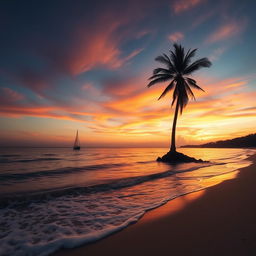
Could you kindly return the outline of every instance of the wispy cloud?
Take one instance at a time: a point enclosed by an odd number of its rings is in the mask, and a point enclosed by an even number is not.
[[[180,13],[188,10],[203,2],[205,0],[178,0],[173,3],[172,7],[175,13],[178,14]]]
[[[22,94],[18,92],[13,90],[13,89],[5,87],[4,87],[0,88],[1,92],[2,90],[1,96],[1,100],[2,102],[8,100],[12,102],[20,101],[21,100],[25,99],[25,96]]]
[[[245,29],[246,25],[246,21],[244,20],[240,21],[233,21],[225,24],[216,29],[215,31],[206,38],[205,43],[210,44],[225,40],[226,40],[233,37],[238,35]]]
[[[139,48],[141,49],[137,49],[131,52],[131,53],[126,56],[122,58],[117,59],[113,64],[113,68],[119,68],[126,64],[127,63],[133,58],[139,54],[143,51],[143,48]]]
[[[213,61],[211,62],[218,60],[226,50],[226,47],[220,47],[216,49],[215,49],[209,57],[210,61]]]
[[[208,11],[204,13],[199,15],[196,17],[195,18],[192,24],[192,28],[194,28],[206,22],[215,15],[217,14],[217,11],[215,7],[214,9],[208,10]]]
[[[176,32],[171,34],[168,36],[168,37],[170,41],[175,42],[180,41],[184,38],[184,34],[180,32]]]
[[[75,75],[89,70],[93,68],[98,65],[103,65],[110,68],[119,68],[122,62],[120,58],[121,52],[118,46],[120,42],[121,38],[115,34],[117,30],[122,24],[122,20],[118,22],[114,20],[107,20],[107,21],[103,19],[96,24],[92,30],[85,33],[79,30],[78,31],[75,36],[76,40],[71,50],[71,53],[66,60],[67,66],[71,73]],[[103,24],[109,24],[102,31]],[[88,41],[88,34],[90,39]]]
[[[152,31],[150,30],[146,30],[148,29],[140,31],[139,31],[136,36],[137,39],[139,39],[147,35],[152,34]]]

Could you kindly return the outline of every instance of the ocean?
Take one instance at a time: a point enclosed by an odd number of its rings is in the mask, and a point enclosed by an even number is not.
[[[98,240],[135,222],[147,211],[185,194],[200,190],[218,183],[226,179],[232,178],[237,174],[236,170],[251,164],[246,158],[256,152],[252,149],[232,149],[184,148],[178,150],[188,155],[211,162],[205,163],[195,163],[171,165],[156,162],[156,158],[166,153],[168,149],[160,148],[82,148],[79,152],[68,148],[1,148],[0,154],[0,256],[26,256],[41,256],[48,255],[62,247],[70,248]]]

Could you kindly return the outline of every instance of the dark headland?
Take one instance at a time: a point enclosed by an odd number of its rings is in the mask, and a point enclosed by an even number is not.
[[[251,134],[249,135],[232,139],[228,140],[222,140],[199,145],[185,145],[180,147],[185,148],[256,148],[256,134]]]

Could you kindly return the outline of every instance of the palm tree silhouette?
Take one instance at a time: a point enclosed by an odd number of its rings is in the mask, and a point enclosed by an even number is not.
[[[189,101],[189,97],[195,100],[195,97],[191,88],[195,88],[204,91],[201,87],[199,87],[194,79],[187,77],[187,76],[203,67],[210,67],[211,63],[207,58],[203,58],[199,59],[192,63],[191,64],[192,59],[195,55],[197,49],[191,50],[190,48],[185,54],[184,47],[175,43],[174,45],[174,51],[170,51],[170,55],[163,54],[155,58],[155,60],[165,65],[165,68],[157,68],[153,70],[153,75],[148,79],[151,80],[147,86],[150,87],[157,83],[171,81],[160,96],[158,100],[165,96],[169,91],[173,90],[173,97],[171,107],[176,102],[175,112],[173,121],[171,141],[171,145],[170,152],[176,152],[175,138],[176,126],[178,115],[179,109],[181,115],[183,110]]]

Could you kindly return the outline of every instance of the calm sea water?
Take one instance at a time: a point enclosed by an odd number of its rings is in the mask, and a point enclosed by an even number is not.
[[[194,157],[210,161],[211,163],[170,165],[156,162],[157,156],[161,156],[168,150],[157,148],[146,148],[84,149],[77,151],[65,148],[20,148],[18,149],[0,149],[0,255],[48,255],[62,247],[73,247],[99,239],[125,227],[139,219],[145,212],[179,196],[211,186],[227,178],[237,169],[251,164],[246,158],[255,153],[253,149],[180,149],[179,151]]]

